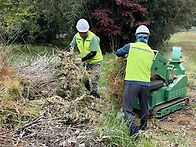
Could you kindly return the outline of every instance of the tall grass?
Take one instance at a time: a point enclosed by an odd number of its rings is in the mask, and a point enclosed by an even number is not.
[[[109,137],[105,140],[104,141],[104,145],[105,143],[108,147],[119,146],[123,147],[134,146],[135,143],[131,141],[131,139],[129,135],[129,129],[126,125],[126,124],[125,120],[121,117],[117,118],[116,115],[114,108],[113,106],[111,110],[107,112],[107,116],[103,124],[103,126],[99,132],[101,136],[105,136]]]
[[[9,60],[12,64],[13,65],[17,66],[18,65],[27,65],[31,63],[33,62],[31,61],[38,61],[39,59],[43,59],[43,58],[47,59],[51,57],[54,53],[54,48],[50,46],[39,46],[27,45],[23,45],[17,44],[19,45],[13,45],[7,46],[9,54]]]
[[[118,147],[116,146],[123,147],[159,147],[161,143],[161,138],[162,134],[157,134],[161,136],[159,136],[158,140],[155,140],[158,138],[153,138],[153,136],[147,134],[149,133],[141,132],[143,133],[139,132],[137,135],[133,136],[130,136],[129,133],[129,129],[126,124],[126,122],[124,118],[123,112],[121,111],[116,114],[116,113],[113,106],[107,113],[106,118],[103,123],[103,127],[98,129],[99,136],[101,136],[106,139],[104,140],[104,144],[108,147]],[[136,138],[137,136],[137,140]]]
[[[103,58],[102,69],[102,74],[100,78],[99,85],[100,87],[107,86],[108,86],[108,80],[106,75],[105,74],[108,69],[111,69],[112,65],[108,62],[112,59],[113,59],[117,58],[115,54],[113,53],[106,53]]]

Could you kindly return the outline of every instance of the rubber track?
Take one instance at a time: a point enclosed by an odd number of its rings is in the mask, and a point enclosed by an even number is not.
[[[186,106],[189,102],[189,97],[180,97],[182,98],[178,98],[172,101],[170,101],[166,103],[159,105],[155,107],[154,108],[151,112],[150,112],[152,117],[156,117],[156,113],[161,110],[171,106],[173,105],[184,101]],[[169,113],[168,115],[161,117],[163,118],[158,118],[161,120],[166,118],[164,117],[168,117],[167,116],[173,112]]]

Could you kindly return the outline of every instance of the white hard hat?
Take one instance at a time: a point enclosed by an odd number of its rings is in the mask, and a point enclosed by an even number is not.
[[[140,25],[136,30],[135,35],[140,34],[146,34],[150,35],[150,32],[148,28],[144,25]]]
[[[80,32],[87,32],[89,30],[89,26],[88,22],[84,19],[81,19],[77,22],[76,27],[79,33]]]

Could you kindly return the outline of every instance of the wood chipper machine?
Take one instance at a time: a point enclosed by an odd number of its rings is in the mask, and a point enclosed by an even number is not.
[[[155,55],[152,65],[151,69],[152,75],[150,86],[150,91],[148,105],[151,115],[157,118],[161,118],[184,107],[189,101],[189,97],[186,97],[187,91],[187,77],[185,74],[185,70],[182,64],[181,55],[182,49],[183,48],[174,46],[173,49],[172,54],[172,58],[168,60],[163,57],[159,52],[160,51],[154,51]],[[139,110],[140,109],[139,100],[137,100],[134,106],[134,108]]]

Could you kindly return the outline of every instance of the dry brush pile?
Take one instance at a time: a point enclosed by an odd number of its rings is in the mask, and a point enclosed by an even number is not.
[[[115,109],[120,110],[121,106],[122,108],[122,103],[124,87],[124,80],[126,64],[126,58],[121,57],[123,58],[111,59],[109,62],[109,63],[111,66],[111,68],[105,72],[109,84],[107,88],[107,91],[110,91],[107,94],[107,96],[113,103],[115,107]]]
[[[84,67],[78,62],[77,57],[73,52],[67,52],[57,51],[57,55],[50,59],[42,57],[38,60],[34,61],[30,64],[17,67],[15,74],[19,76],[17,80],[21,82],[19,84],[21,88],[20,92],[14,100],[10,99],[10,103],[14,103],[14,107],[12,107],[11,113],[5,117],[1,118],[0,143],[5,146],[15,145],[22,146],[97,146],[103,146],[101,140],[94,135],[93,126],[101,121],[106,103],[103,99],[90,100],[88,91],[84,87],[82,81],[84,78],[88,78],[88,73]],[[6,116],[2,113],[9,109],[5,109],[1,112],[1,116]],[[1,96],[1,102],[3,100]]]

